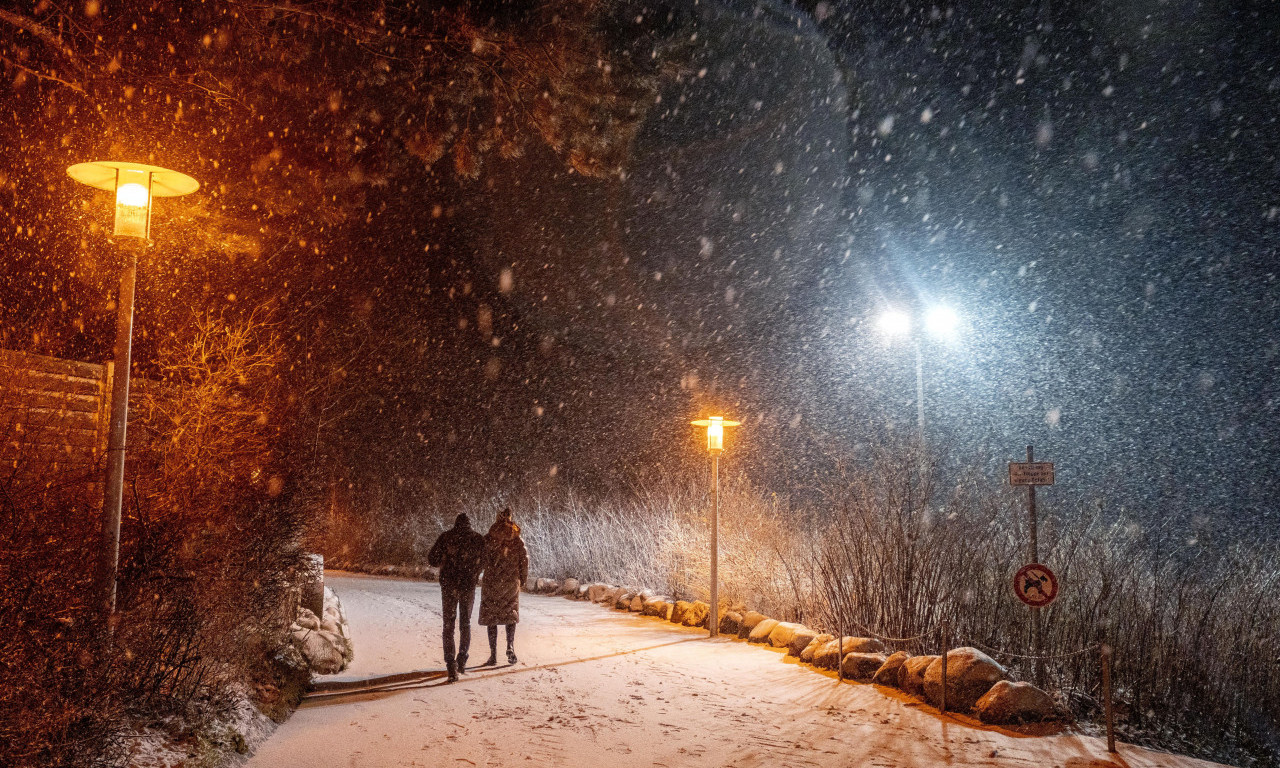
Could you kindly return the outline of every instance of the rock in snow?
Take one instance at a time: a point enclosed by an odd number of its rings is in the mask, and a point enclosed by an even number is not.
[[[738,634],[739,638],[746,639],[754,628],[762,621],[764,621],[767,617],[760,613],[755,611],[749,611],[744,614],[739,626]]]
[[[841,644],[837,639],[833,638],[814,652],[812,663],[821,668],[835,670],[837,665],[844,656],[850,653],[878,653],[884,651],[884,646],[879,640],[846,636]]]
[[[767,618],[758,623],[750,632],[747,640],[752,643],[767,643],[771,632],[778,626],[779,622],[775,619]]]
[[[1026,682],[1012,682],[1005,680],[999,680],[974,704],[974,711],[982,722],[990,724],[1017,724],[1059,719],[1060,715],[1058,707],[1047,693]]]
[[[770,645],[779,648],[788,647],[798,630],[808,630],[802,624],[791,622],[779,622],[770,633],[768,639]]]
[[[975,703],[997,682],[1007,678],[1005,670],[996,662],[977,649],[969,647],[960,647],[947,652],[947,709],[963,712],[971,710]],[[924,690],[926,698],[931,704],[940,705],[942,689],[941,672],[941,658],[930,664],[924,674]]]
[[[873,683],[897,688],[899,684],[899,670],[910,656],[904,651],[897,651],[888,657],[871,679]]]
[[[905,692],[917,696],[923,695],[924,681],[924,675],[929,665],[939,657],[935,655],[913,656],[905,660],[899,670],[898,687]]]
[[[855,680],[861,682],[869,682],[887,659],[883,654],[875,653],[851,652],[842,659],[840,667],[842,676],[847,679]]]
[[[805,649],[818,634],[816,631],[806,628],[802,628],[794,633],[791,641],[788,645],[788,656],[800,657]]]
[[[800,653],[800,660],[806,663],[813,663],[813,659],[817,652],[829,642],[835,639],[833,635],[823,633],[816,636],[810,642]]]
[[[702,601],[694,601],[690,605],[681,623],[685,626],[694,627],[706,627],[710,611],[710,605]]]

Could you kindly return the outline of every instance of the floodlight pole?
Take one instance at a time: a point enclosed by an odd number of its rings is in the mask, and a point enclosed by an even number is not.
[[[102,506],[100,546],[95,591],[102,620],[108,623],[115,610],[117,576],[122,508],[131,365],[131,347],[138,255],[148,241],[134,238],[123,238],[126,262],[121,274],[118,302],[110,401],[108,443],[106,457],[106,479]]]
[[[718,463],[720,451],[711,450],[712,466],[712,480],[711,493],[712,509],[711,513],[710,572],[710,607],[708,623],[709,629],[709,636],[713,638],[718,636],[718,490]]]
[[[923,444],[925,426],[924,401],[923,372],[923,358],[921,344],[919,338],[913,338],[913,342],[916,360],[916,381],[917,425],[920,439]]]

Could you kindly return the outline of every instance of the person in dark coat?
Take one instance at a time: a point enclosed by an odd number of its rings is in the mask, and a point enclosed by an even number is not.
[[[470,642],[471,619],[477,581],[483,566],[485,537],[471,528],[468,516],[463,512],[456,517],[454,527],[442,533],[428,552],[428,564],[441,570],[439,577],[443,607],[443,646],[449,682],[457,681],[459,673],[465,672]],[[458,626],[458,643],[455,655],[454,626]]]
[[[511,509],[503,509],[485,537],[484,560],[484,577],[481,587],[481,599],[479,623],[487,627],[491,655],[484,666],[496,666],[498,625],[506,625],[507,659],[510,664],[515,664],[517,659],[514,649],[515,626],[519,619],[519,594],[528,577],[528,553],[518,525],[513,522]]]

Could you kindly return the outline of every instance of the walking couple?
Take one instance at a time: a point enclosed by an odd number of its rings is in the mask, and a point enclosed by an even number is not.
[[[503,508],[485,536],[472,529],[468,514],[462,513],[457,516],[454,527],[441,534],[428,553],[428,564],[438,568],[443,607],[443,644],[449,682],[457,681],[459,673],[465,673],[470,643],[471,616],[477,582],[483,571],[479,623],[488,629],[490,656],[484,666],[497,665],[498,625],[506,625],[507,663],[514,664],[518,660],[514,651],[515,626],[519,619],[519,594],[528,577],[528,554],[518,525],[514,523],[510,508]],[[455,624],[458,628],[458,643],[455,651]]]

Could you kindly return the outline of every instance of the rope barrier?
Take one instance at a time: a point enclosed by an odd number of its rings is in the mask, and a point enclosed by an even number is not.
[[[996,655],[1012,658],[1031,660],[1043,660],[1068,658],[1098,650],[1102,644],[1095,644],[1078,650],[1057,654],[1036,655],[1032,654],[1019,654],[985,645],[976,641],[972,641],[972,645],[980,649]],[[902,643],[913,642],[931,636],[940,629],[940,624],[935,624],[918,635],[904,638],[890,637],[873,631],[859,624],[851,619],[846,619],[852,628],[860,632],[865,636],[874,638],[893,643]]]
[[[864,627],[850,619],[846,619],[853,627],[853,628],[863,632],[865,636],[876,638],[887,642],[900,643],[912,642],[932,635],[938,629],[938,625],[936,624],[918,635],[912,637],[900,638],[890,637],[870,630]]]
[[[1098,650],[1102,645],[1096,644],[1074,651],[1057,654],[1031,655],[1014,653],[1001,649],[996,649],[973,640],[973,645],[981,650],[987,651],[994,654],[1013,658],[1033,660],[1042,660],[1067,658],[1087,653]]]

